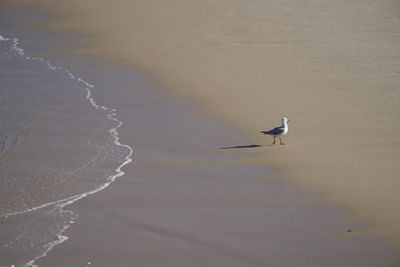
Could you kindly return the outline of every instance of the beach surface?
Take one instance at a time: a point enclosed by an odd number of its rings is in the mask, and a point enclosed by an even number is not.
[[[72,65],[75,71],[96,84],[96,100],[118,108],[119,117],[125,124],[120,130],[121,140],[133,146],[133,163],[124,167],[125,175],[121,177],[107,189],[69,206],[79,217],[65,234],[69,239],[37,262],[41,266],[102,266],[191,266],[195,267],[212,266],[240,267],[245,266],[361,266],[396,266],[397,260],[395,251],[379,237],[366,234],[368,226],[342,210],[321,201],[320,196],[299,190],[287,183],[276,179],[277,169],[253,161],[254,153],[269,147],[258,143],[253,144],[249,138],[240,134],[223,122],[202,116],[190,102],[169,95],[149,81],[129,71],[109,63],[88,58],[83,65],[81,56],[79,64]]]
[[[85,2],[71,1],[66,5],[58,1],[38,1],[35,5],[55,16],[33,25],[51,32],[78,33],[80,38],[51,37],[46,41],[56,43],[57,49],[44,49],[40,39],[24,43],[27,51],[50,59],[78,73],[96,85],[95,101],[118,109],[118,118],[125,123],[119,130],[121,140],[133,147],[133,162],[123,168],[125,173],[110,188],[69,206],[80,218],[64,233],[69,239],[36,262],[41,266],[129,266],[133,263],[145,266],[397,266],[392,248],[398,250],[400,242],[399,209],[390,203],[398,203],[398,181],[395,168],[400,155],[400,120],[398,91],[400,66],[398,58],[398,20],[394,2],[301,2],[255,2],[249,5],[242,1],[135,1],[99,2],[90,0]],[[259,131],[276,125],[283,114],[291,119],[287,146],[268,146],[273,141],[260,135]],[[390,249],[376,234],[386,237],[395,245]],[[15,37],[33,37],[25,33]]]
[[[179,0],[163,1],[71,1],[66,2],[41,0],[34,3],[56,14],[55,19],[42,24],[45,28],[84,33],[84,48],[76,53],[107,55],[117,61],[141,69],[171,91],[196,103],[202,112],[223,120],[257,142],[269,143],[269,140],[259,135],[259,130],[277,125],[282,115],[291,119],[288,146],[267,148],[259,151],[255,161],[268,163],[278,168],[282,177],[323,195],[329,201],[345,207],[363,220],[371,223],[370,231],[384,235],[400,247],[400,209],[390,204],[400,202],[398,171],[398,162],[400,158],[400,106],[399,102],[400,60],[399,4],[395,1],[268,1],[183,1]]]

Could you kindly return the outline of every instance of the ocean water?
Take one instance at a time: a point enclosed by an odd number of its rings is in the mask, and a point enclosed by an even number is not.
[[[63,233],[74,221],[79,216],[68,209],[68,205],[82,198],[106,188],[110,184],[119,176],[123,175],[122,167],[132,161],[132,147],[119,143],[118,130],[124,123],[117,118],[116,110],[98,104],[93,96],[95,86],[69,71],[42,58],[29,57],[20,46],[16,38],[0,36],[0,191],[0,266],[33,266],[37,259],[45,255],[51,248],[67,239]]]

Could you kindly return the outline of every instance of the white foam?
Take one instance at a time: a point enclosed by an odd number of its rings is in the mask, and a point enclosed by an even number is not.
[[[86,91],[86,98],[88,101],[95,109],[107,112],[106,118],[117,123],[116,126],[108,131],[112,138],[112,141],[116,146],[124,148],[128,150],[128,154],[124,158],[124,162],[115,169],[115,174],[108,177],[105,183],[94,189],[84,193],[79,194],[66,198],[52,202],[44,203],[43,204],[20,211],[4,214],[0,214],[0,217],[7,217],[39,210],[54,205],[57,210],[62,211],[64,207],[73,203],[81,199],[98,192],[106,188],[119,177],[126,173],[121,170],[124,166],[132,162],[133,150],[131,146],[121,143],[118,130],[123,124],[123,122],[117,118],[116,109],[109,108],[98,104],[92,96],[92,89],[96,87],[93,85],[64,68],[55,66],[49,61],[39,57],[33,57],[25,55],[25,51],[18,46],[19,40],[16,38],[6,38],[0,35],[0,41],[11,41],[12,43],[11,49],[18,55],[30,61],[36,61],[47,66],[49,70],[63,72],[70,78],[82,84]],[[26,263],[23,267],[36,266],[34,264],[38,259],[44,257],[55,246],[62,243],[68,239],[68,237],[62,235],[69,226],[70,225],[65,225],[58,235],[56,240],[47,245],[45,252]],[[68,223],[70,224],[74,223],[74,219]]]

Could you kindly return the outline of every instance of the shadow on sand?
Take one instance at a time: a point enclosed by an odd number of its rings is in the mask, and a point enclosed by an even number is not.
[[[262,145],[256,144],[251,144],[249,145],[240,145],[236,146],[224,147],[219,148],[221,149],[237,149],[252,148],[262,147]]]

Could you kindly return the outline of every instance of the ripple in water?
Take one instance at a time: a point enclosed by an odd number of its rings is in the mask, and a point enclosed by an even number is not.
[[[0,75],[2,81],[0,99],[0,266],[33,266],[35,261],[46,254],[51,248],[67,239],[62,234],[77,217],[74,213],[65,209],[66,206],[86,196],[104,189],[118,177],[124,174],[120,169],[131,161],[132,148],[119,142],[118,129],[124,123],[118,119],[114,110],[97,104],[92,95],[93,86],[65,69],[55,66],[43,59],[26,56],[15,38],[5,38],[0,36]]]

